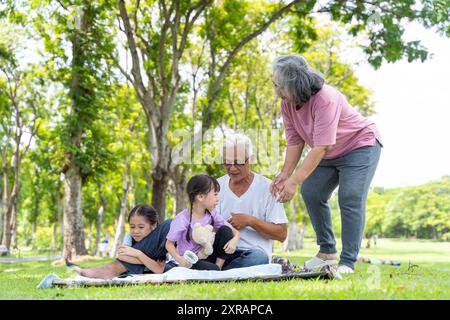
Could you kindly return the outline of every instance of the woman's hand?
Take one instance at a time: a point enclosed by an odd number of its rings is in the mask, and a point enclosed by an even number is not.
[[[142,253],[142,251],[138,250],[126,245],[120,245],[118,248],[117,255],[124,255],[133,257],[139,259]]]
[[[235,252],[239,239],[233,238],[231,240],[226,243],[224,247],[223,247],[225,252],[228,254],[233,254]]]
[[[284,186],[286,182],[289,178],[288,174],[282,171],[274,178],[270,186],[270,191],[272,195],[272,196],[277,197],[277,195]]]
[[[298,188],[298,183],[294,182],[292,178],[289,178],[285,183],[282,189],[280,189],[279,193],[279,197],[277,200],[278,202],[283,203],[291,200],[295,194]]]

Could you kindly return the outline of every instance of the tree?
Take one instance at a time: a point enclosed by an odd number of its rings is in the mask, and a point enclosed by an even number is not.
[[[450,228],[449,220],[450,216],[450,210],[448,210],[450,203],[450,186],[448,177],[444,177],[440,180],[431,182],[424,185],[398,188],[380,191],[374,190],[369,194],[367,208],[367,230],[368,234],[382,233],[385,237],[410,237],[440,240],[448,239],[448,235]]]
[[[109,3],[100,1],[94,3],[89,1],[81,0],[62,0],[57,3],[46,1],[36,1],[33,8],[38,10],[38,14],[35,22],[49,54],[47,65],[56,67],[48,70],[54,80],[64,87],[60,102],[64,108],[62,112],[64,120],[58,128],[61,138],[61,147],[64,151],[64,157],[61,171],[64,175],[64,247],[63,254],[65,258],[86,254],[83,229],[82,198],[82,186],[94,172],[99,174],[109,166],[113,165],[110,155],[107,151],[108,138],[101,130],[100,122],[107,109],[105,104],[108,93],[108,80],[110,76],[110,70],[105,62],[113,47],[105,16]]]
[[[168,137],[168,129],[181,81],[180,72],[180,62],[186,48],[189,44],[189,36],[193,36],[194,26],[203,14],[204,23],[208,23],[204,17],[208,9],[213,11],[219,4],[212,6],[212,1],[201,0],[196,2],[184,1],[173,1],[169,3],[159,1],[152,4],[145,4],[138,1],[132,2],[127,6],[124,0],[119,0],[119,11],[132,62],[131,72],[119,66],[122,72],[135,88],[139,101],[145,111],[150,132],[150,151],[152,155],[152,178],[153,182],[152,203],[156,210],[161,214],[160,220],[164,220],[166,199],[165,194],[171,174],[176,166],[171,161],[171,149]],[[286,5],[278,5],[276,9],[268,15],[264,13],[260,19],[264,21],[252,29],[239,40],[229,54],[222,67],[218,76],[211,79],[209,108],[205,110],[204,116],[207,120],[210,109],[214,102],[219,88],[233,58],[246,43],[261,33],[274,21],[298,1],[293,1]],[[149,17],[150,12],[160,18],[156,24]],[[225,10],[230,10],[234,8],[226,8],[227,1],[224,1]],[[237,3],[235,0],[229,3]]]
[[[3,106],[0,110],[1,121],[1,133],[2,143],[0,150],[2,157],[3,196],[2,201],[3,212],[2,217],[3,229],[2,244],[8,248],[15,242],[17,222],[17,216],[20,188],[20,179],[21,163],[29,149],[32,140],[35,135],[39,125],[39,111],[41,100],[40,95],[33,81],[33,72],[32,67],[25,69],[20,67],[13,48],[2,47],[0,43],[0,102]]]

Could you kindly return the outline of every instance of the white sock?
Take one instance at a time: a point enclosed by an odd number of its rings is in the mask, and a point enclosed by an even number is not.
[[[349,273],[353,273],[354,271],[353,269],[348,266],[344,265],[346,264],[342,264],[337,268],[337,272],[341,274]]]
[[[354,273],[354,270],[351,268],[345,265],[339,265],[337,269],[337,272],[341,274],[347,274]]]

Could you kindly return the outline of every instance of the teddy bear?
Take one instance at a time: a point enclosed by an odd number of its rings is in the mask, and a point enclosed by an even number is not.
[[[203,226],[199,223],[195,223],[192,233],[192,238],[194,241],[202,246],[202,249],[199,251],[198,256],[199,259],[205,259],[213,253],[213,245],[215,237],[215,233],[212,225],[207,225]]]

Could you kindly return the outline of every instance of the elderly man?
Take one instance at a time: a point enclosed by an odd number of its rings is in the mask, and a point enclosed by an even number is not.
[[[250,163],[253,155],[250,139],[246,136],[241,134],[234,134],[225,139],[223,147],[223,165],[227,174],[218,179],[220,184],[219,203],[216,209],[234,227],[240,231],[240,239],[235,254],[224,263],[223,270],[269,263],[272,256],[273,240],[284,241],[287,235],[287,218],[282,204],[276,201],[270,192],[271,180],[256,173],[252,172]]]

